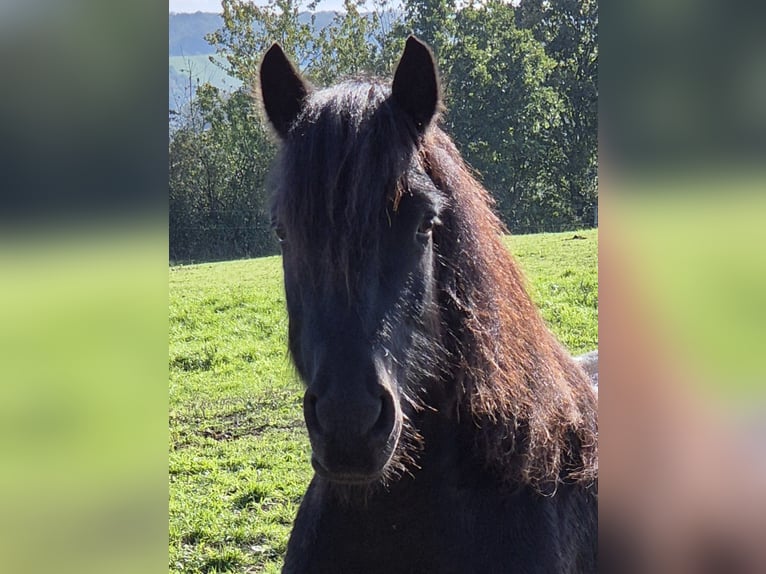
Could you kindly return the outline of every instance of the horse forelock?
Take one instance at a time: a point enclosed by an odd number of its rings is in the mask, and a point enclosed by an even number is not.
[[[279,158],[272,209],[274,214],[289,231],[289,238],[301,263],[322,271],[317,277],[327,284],[337,284],[340,278],[352,289],[354,278],[349,269],[356,260],[377,256],[382,225],[388,224],[387,214],[396,209],[399,199],[406,189],[406,174],[416,148],[411,126],[390,101],[390,87],[374,80],[354,80],[312,93],[289,134]]]

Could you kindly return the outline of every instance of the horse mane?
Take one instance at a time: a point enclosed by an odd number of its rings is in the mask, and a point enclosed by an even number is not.
[[[493,199],[471,173],[450,138],[435,125],[426,132],[420,154],[425,169],[438,188],[450,198],[451,210],[441,218],[448,231],[441,233],[437,247],[441,265],[442,307],[449,313],[447,347],[459,367],[455,383],[458,390],[459,412],[475,422],[478,443],[488,465],[509,483],[526,483],[548,492],[560,482],[594,483],[597,476],[597,398],[588,378],[548,329],[526,291],[524,277],[501,241],[504,227],[492,209]]]
[[[549,331],[525,290],[523,276],[502,242],[503,226],[492,210],[493,200],[465,165],[451,139],[433,122],[422,136],[391,100],[389,86],[371,79],[357,79],[312,93],[286,138],[277,167],[272,212],[290,228],[289,242],[295,245],[296,255],[309,252],[305,245],[322,246],[325,252],[302,263],[328,274],[341,274],[351,292],[349,263],[359,257],[375,256],[380,229],[406,189],[406,171],[415,161],[448,200],[436,244],[440,308],[447,328],[443,344],[457,369],[452,373],[458,398],[458,416],[474,422],[478,446],[487,464],[508,484],[528,483],[546,492],[562,481],[591,484],[597,476],[597,445],[596,396],[587,378]],[[326,276],[317,278],[318,285],[338,284]],[[302,169],[285,169],[298,164]]]

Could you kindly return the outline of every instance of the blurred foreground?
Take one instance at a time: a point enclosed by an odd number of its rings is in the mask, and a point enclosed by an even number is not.
[[[762,34],[763,3],[704,1],[687,3],[670,1],[657,4],[601,3],[603,28],[600,73],[600,440],[600,526],[603,572],[668,573],[766,573],[766,164],[766,37]]]
[[[603,572],[669,573],[702,572],[740,573],[766,571],[766,496],[766,367],[764,363],[766,274],[763,265],[766,260],[766,198],[752,190],[739,189],[732,194],[677,198],[664,180],[662,198],[647,189],[642,199],[614,192],[615,180],[602,181],[600,272],[600,526]]]

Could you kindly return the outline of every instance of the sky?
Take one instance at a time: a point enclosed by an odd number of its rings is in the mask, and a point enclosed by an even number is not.
[[[221,13],[221,4],[220,0],[169,0],[169,11],[179,13],[208,12]],[[343,4],[343,0],[323,0],[319,3],[318,10],[339,10]],[[265,4],[265,0],[256,3]]]

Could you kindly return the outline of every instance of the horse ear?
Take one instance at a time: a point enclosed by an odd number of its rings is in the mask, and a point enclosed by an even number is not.
[[[422,133],[426,128],[436,113],[440,103],[440,89],[435,62],[432,54],[427,45],[411,35],[407,39],[404,51],[395,71],[392,89],[392,97],[412,118],[418,130]]]
[[[303,106],[304,101],[309,91],[309,86],[303,79],[288,59],[279,44],[274,43],[264,56],[260,69],[260,85],[263,102],[268,117],[277,132],[282,138],[286,137],[291,125],[298,116]]]

